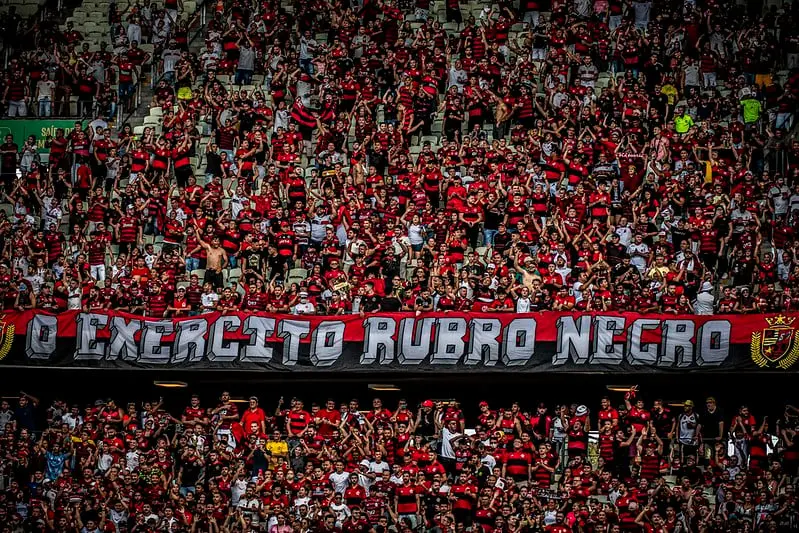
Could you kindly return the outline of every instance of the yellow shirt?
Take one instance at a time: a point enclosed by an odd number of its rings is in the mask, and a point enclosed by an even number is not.
[[[265,449],[269,451],[273,457],[281,456],[286,457],[288,454],[288,444],[284,441],[268,441],[265,446]]]
[[[670,84],[662,85],[661,93],[667,96],[668,102],[670,105],[674,105],[675,102],[678,95],[678,91],[677,91],[676,87]]]
[[[669,268],[665,266],[657,267],[659,266],[652,266],[646,276],[651,279],[656,279],[658,274],[660,275],[660,278],[665,279],[665,276],[669,273]]]
[[[686,114],[679,116],[675,116],[674,121],[675,127],[675,131],[680,134],[687,133],[694,123],[691,117]]]

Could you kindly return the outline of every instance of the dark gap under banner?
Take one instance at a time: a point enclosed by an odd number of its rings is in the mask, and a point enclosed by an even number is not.
[[[686,316],[625,313],[590,314],[547,312],[525,314],[503,313],[381,313],[365,315],[311,316],[242,313],[230,314],[210,313],[186,318],[160,319],[115,312],[65,312],[56,315],[32,311],[5,313],[0,328],[0,365],[114,368],[188,368],[312,372],[436,371],[495,372],[595,372],[643,373],[663,371],[693,371],[792,370],[799,357],[799,314]]]

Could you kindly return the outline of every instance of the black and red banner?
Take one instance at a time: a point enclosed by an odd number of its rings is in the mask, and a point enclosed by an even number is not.
[[[31,311],[6,313],[2,318],[0,342],[0,365],[117,368],[187,368],[309,372],[318,371],[359,372],[427,371],[604,372],[646,373],[660,371],[690,371],[790,370],[799,358],[799,315],[644,315],[632,313],[585,314],[548,312],[524,314],[502,313],[382,313],[365,315],[307,316],[239,313],[229,314],[212,313],[178,319],[160,319],[115,312],[66,312],[55,315]]]

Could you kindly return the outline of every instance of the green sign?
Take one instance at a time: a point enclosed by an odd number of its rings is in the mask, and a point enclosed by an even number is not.
[[[31,135],[35,136],[39,153],[45,153],[49,151],[44,145],[48,137],[55,137],[57,128],[63,128],[66,136],[74,129],[75,121],[67,119],[43,119],[31,118],[33,119],[0,120],[0,143],[4,141],[6,135],[12,135],[15,143],[21,147],[27,138]]]

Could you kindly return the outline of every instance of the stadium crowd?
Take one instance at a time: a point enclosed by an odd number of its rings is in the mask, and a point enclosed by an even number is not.
[[[458,402],[425,400],[414,406],[403,400],[391,409],[376,398],[363,411],[357,401],[305,405],[295,397],[285,406],[281,397],[276,409],[260,406],[257,397],[237,401],[224,391],[215,406],[204,405],[196,394],[184,408],[159,400],[119,405],[109,398],[84,407],[57,399],[45,412],[36,398],[23,392],[12,407],[5,398],[0,405],[0,530],[4,533],[142,533],[163,532],[376,533],[424,531],[431,533],[640,532],[654,533],[796,531],[799,523],[795,485],[799,460],[799,410],[789,404],[774,420],[751,413],[745,405],[725,414],[712,397],[700,408],[690,400],[672,407],[660,400],[646,401],[634,386],[616,407],[605,397],[593,408],[572,404],[498,407],[480,401],[478,416],[466,418]]]
[[[219,2],[208,7],[199,52],[188,37],[203,18],[183,11],[181,1],[109,6],[108,31],[112,47],[93,50],[71,23],[13,56],[1,82],[8,116],[79,114],[83,120],[45,140],[46,163],[34,139],[6,138],[0,149],[0,179],[3,188],[1,298],[5,309],[120,309],[162,317],[231,309],[326,314],[404,310],[634,310],[696,314],[789,311],[799,309],[799,158],[793,127],[799,81],[797,3],[777,5],[602,0],[573,2],[533,0],[495,5],[396,1],[332,2]],[[149,117],[143,127],[109,123],[117,104],[133,110],[132,88],[148,79],[156,75]]]

